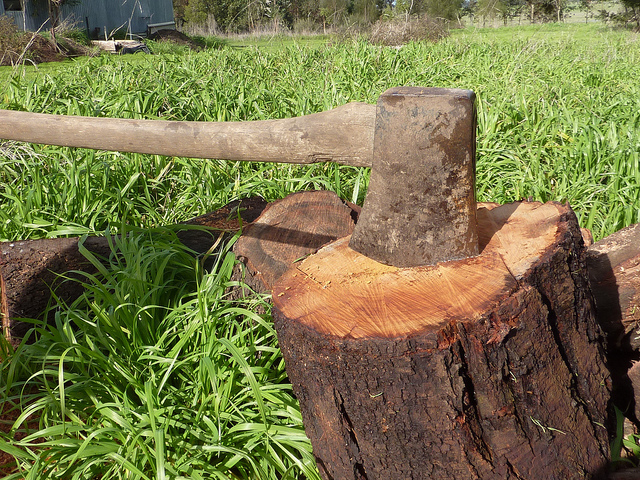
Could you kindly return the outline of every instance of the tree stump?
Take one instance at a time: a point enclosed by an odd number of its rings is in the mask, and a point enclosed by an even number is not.
[[[590,246],[587,251],[587,264],[600,324],[607,335],[609,346],[613,349],[619,349],[628,354],[640,351],[640,224],[635,224],[619,231]]]
[[[598,322],[607,336],[607,358],[613,381],[613,401],[620,410],[638,426],[640,422],[640,366],[638,362],[640,350],[640,223],[621,230],[588,247],[586,260],[592,289],[596,305]]]
[[[270,292],[275,282],[296,262],[315,252],[324,245],[352,233],[360,210],[358,206],[340,199],[333,191],[306,191],[289,195],[268,205],[254,222],[242,231],[242,235],[234,246],[233,251],[244,266],[244,273],[237,269],[234,278],[243,280],[244,284],[259,292]]]
[[[397,268],[380,264],[348,248],[349,236],[328,245],[287,272],[273,288],[274,320],[289,376],[301,406],[304,422],[323,478],[337,480],[360,479],[562,479],[605,478],[608,453],[610,378],[604,362],[601,331],[595,320],[584,260],[584,247],[575,215],[567,205],[523,202],[478,211],[480,256],[425,267]]]

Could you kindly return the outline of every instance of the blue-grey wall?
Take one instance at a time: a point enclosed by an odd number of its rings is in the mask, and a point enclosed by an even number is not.
[[[106,26],[107,34],[113,31],[119,29],[135,34],[146,33],[147,25],[174,21],[172,0],[82,0],[80,4],[73,6],[63,6],[61,10],[62,18],[73,18],[77,23],[79,28],[85,28],[88,22],[89,30],[92,34],[96,28],[100,29],[100,38],[104,39],[104,30]],[[44,24],[44,29],[48,27],[48,13],[45,1],[34,2],[29,0],[25,0],[25,12],[5,12],[15,18],[15,23],[21,28],[31,31],[36,31]],[[5,13],[2,1],[0,1],[0,14]]]

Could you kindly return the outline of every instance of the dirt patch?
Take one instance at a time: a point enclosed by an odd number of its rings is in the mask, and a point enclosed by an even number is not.
[[[31,63],[39,63],[64,60],[69,57],[83,55],[90,55],[94,51],[70,38],[66,38],[63,34],[58,36],[58,46],[45,37],[36,33],[19,31],[12,19],[4,15],[0,15],[0,65],[13,65],[24,62]]]
[[[84,56],[91,56],[99,54],[100,50],[94,47],[92,48],[61,35],[57,35],[58,46],[46,37],[39,34],[20,32],[8,17],[0,16],[0,65],[13,65],[24,62],[37,64],[47,62],[61,61],[71,57]],[[166,41],[179,45],[183,45],[193,50],[202,50],[207,46],[203,43],[193,39],[183,33],[174,30],[164,29],[152,34],[149,39],[158,42]],[[127,43],[123,41],[114,43]]]
[[[22,411],[18,408],[9,402],[0,403],[0,431],[6,434],[10,433],[15,420],[21,415]],[[5,452],[0,451],[0,478],[19,472],[19,468],[13,456]],[[20,440],[28,434],[22,428],[22,431],[17,432],[13,435],[15,440]],[[38,423],[35,419],[27,422],[28,427],[31,429],[38,430]]]
[[[204,48],[204,45],[195,41],[191,38],[184,34],[175,30],[164,29],[158,31],[147,37],[151,40],[156,41],[169,41],[175,43],[179,45],[185,45],[194,50],[200,50]]]
[[[64,59],[64,55],[55,46],[52,42],[39,35],[35,35],[27,50],[27,58],[28,58],[36,63],[40,63],[56,61],[60,61]]]
[[[80,56],[88,56],[96,54],[93,50],[86,46],[67,38],[59,38],[57,47],[52,41],[38,34],[27,33],[21,35],[23,37],[12,42],[11,46],[0,52],[0,65],[14,65],[23,61],[36,64],[48,62],[62,61],[68,58]]]

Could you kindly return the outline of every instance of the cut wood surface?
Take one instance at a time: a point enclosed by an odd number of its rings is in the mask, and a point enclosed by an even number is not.
[[[255,222],[243,230],[243,234],[234,246],[234,252],[247,269],[243,278],[247,285],[259,292],[270,292],[275,282],[279,278],[298,261],[313,253],[326,244],[351,234],[360,209],[358,206],[342,200],[334,193],[329,191],[309,191],[290,195],[269,205]]]
[[[507,297],[517,288],[517,281],[554,239],[558,232],[557,215],[549,215],[549,208],[535,208],[536,204],[520,203],[492,210],[480,208],[478,212],[480,241],[483,255],[455,262],[446,262],[429,267],[410,269],[388,266],[375,261],[348,248],[349,238],[343,238],[317,253],[314,257],[300,263],[288,275],[286,283],[296,284],[288,290],[277,290],[273,293],[284,301],[277,303],[285,316],[294,315],[310,327],[334,335],[348,335],[354,337],[407,335],[426,329],[437,329],[452,319],[479,315],[491,304],[503,297]],[[514,210],[519,208],[522,213],[510,220],[509,226],[519,221],[517,228],[502,228]],[[340,322],[335,317],[335,311],[345,312]]]
[[[355,166],[371,166],[373,155],[373,142],[376,106],[354,102],[329,111],[294,118],[245,122],[201,122],[123,119],[54,115],[5,110],[0,110],[0,138],[5,139],[65,146],[185,157],[253,161],[264,161],[305,164],[330,161]]]
[[[407,479],[440,478],[473,479],[605,478],[608,458],[608,413],[611,383],[590,296],[580,231],[574,214],[567,205],[522,202],[478,211],[481,254],[477,257],[425,267],[403,269],[381,265],[348,249],[348,238],[338,240],[298,264],[278,281],[273,290],[274,320],[289,375],[301,405],[304,422],[324,479]]]
[[[289,289],[276,287],[274,295],[281,298],[276,303],[282,314],[290,318],[295,318],[308,327],[330,335],[364,338],[373,336],[390,337],[410,334],[428,329],[438,329],[453,318],[474,316],[496,301],[496,296],[507,296],[516,288],[516,281],[499,255],[487,255],[454,262],[442,263],[430,268],[412,270],[383,265],[348,248],[348,236],[317,253],[312,260],[302,263],[288,275],[284,283]],[[340,318],[336,318],[336,312],[341,312]]]

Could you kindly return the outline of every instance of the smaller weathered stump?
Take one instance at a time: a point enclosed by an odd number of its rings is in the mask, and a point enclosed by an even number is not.
[[[640,223],[621,230],[591,245],[587,251],[587,264],[599,322],[607,337],[607,356],[613,382],[613,400],[616,406],[638,426],[640,422],[640,337]]]
[[[333,191],[307,191],[293,194],[269,204],[252,224],[243,229],[242,234],[234,246],[233,251],[244,267],[244,271],[236,271],[235,278],[243,280],[244,284],[259,292],[270,292],[278,279],[297,262],[314,253],[323,246],[352,233],[360,210],[358,206],[340,199]]]
[[[552,203],[519,203],[478,211],[481,254],[477,257],[424,267],[400,268],[382,265],[348,248],[348,236],[333,243],[291,268],[275,285],[273,295],[275,324],[289,375],[301,405],[306,431],[312,443],[319,468],[324,479],[545,479],[604,478],[609,453],[608,440],[610,378],[604,362],[601,331],[596,323],[584,260],[584,247],[575,215],[568,206]]]
[[[590,246],[587,252],[587,262],[591,284],[601,325],[607,334],[610,348],[623,350],[628,353],[632,351],[640,352],[640,224],[635,224],[619,231]]]

